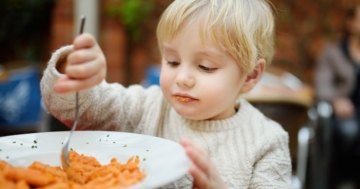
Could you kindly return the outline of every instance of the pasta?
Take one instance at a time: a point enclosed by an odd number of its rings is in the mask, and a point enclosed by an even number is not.
[[[108,165],[102,165],[93,157],[81,155],[74,151],[69,151],[70,165],[68,172],[71,176],[71,180],[68,178],[66,173],[59,167],[57,167],[46,165],[40,162],[34,162],[28,168],[18,167],[14,167],[4,161],[0,160],[0,189],[101,189],[120,188],[132,185],[137,183],[144,179],[146,175],[144,170],[141,171],[139,167],[140,159],[138,158],[132,157],[123,165],[114,158],[113,157]]]

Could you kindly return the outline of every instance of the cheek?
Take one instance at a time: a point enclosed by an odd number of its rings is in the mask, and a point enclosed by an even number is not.
[[[242,84],[242,79],[240,73],[236,72],[238,71],[230,70],[225,70],[219,74],[215,77],[211,79],[211,82],[208,82],[208,88],[216,88],[221,90],[221,92],[227,92],[234,91],[239,89],[241,84]]]
[[[219,82],[219,80],[208,78],[208,79],[201,83],[202,84],[198,83],[198,93],[199,91],[201,95],[200,98],[201,98],[209,104],[216,105],[214,104],[218,104],[218,102],[223,100],[225,97],[229,95],[225,85],[221,82]]]
[[[211,84],[209,84],[205,87],[207,88],[202,90],[207,92],[203,93],[203,95],[205,95],[207,99],[210,99],[216,101],[223,101],[233,97],[236,92],[237,89],[233,86],[227,85],[221,82],[215,82]]]
[[[160,86],[163,91],[168,91],[170,88],[172,81],[171,74],[165,70],[162,70],[160,76]]]
[[[230,73],[226,74],[223,74],[218,76],[218,77],[205,80],[202,91],[206,91],[207,92],[203,93],[207,98],[212,99],[215,101],[226,101],[230,100],[231,101],[237,98],[243,83],[241,79],[238,75],[234,74],[228,74]]]

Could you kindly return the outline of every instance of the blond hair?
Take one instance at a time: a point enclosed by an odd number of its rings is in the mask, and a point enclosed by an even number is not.
[[[157,28],[157,35],[160,51],[162,51],[163,44],[173,39],[182,28],[195,21],[201,24],[200,31],[201,40],[204,41],[208,34],[217,45],[231,54],[231,55],[240,65],[242,70],[247,74],[253,70],[257,60],[262,58],[266,60],[268,65],[271,62],[274,51],[274,16],[270,4],[265,0],[175,0],[165,11],[162,15]]]

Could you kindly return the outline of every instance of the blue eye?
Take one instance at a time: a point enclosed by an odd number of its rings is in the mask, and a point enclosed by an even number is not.
[[[218,68],[211,68],[201,65],[199,65],[199,68],[204,71],[209,72],[216,70]]]
[[[177,62],[173,61],[175,62],[168,62],[168,64],[174,67],[179,65],[181,63]]]

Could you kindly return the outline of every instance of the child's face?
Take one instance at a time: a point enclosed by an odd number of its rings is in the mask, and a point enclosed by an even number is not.
[[[175,38],[168,42],[163,44],[162,67],[160,81],[162,91],[166,99],[179,114],[189,119],[196,120],[200,120],[211,119],[215,120],[224,119],[232,116],[235,112],[235,102],[239,94],[245,78],[241,71],[239,64],[225,51],[221,49],[209,38],[205,39],[205,45],[201,43],[198,24],[194,23],[181,30]]]

